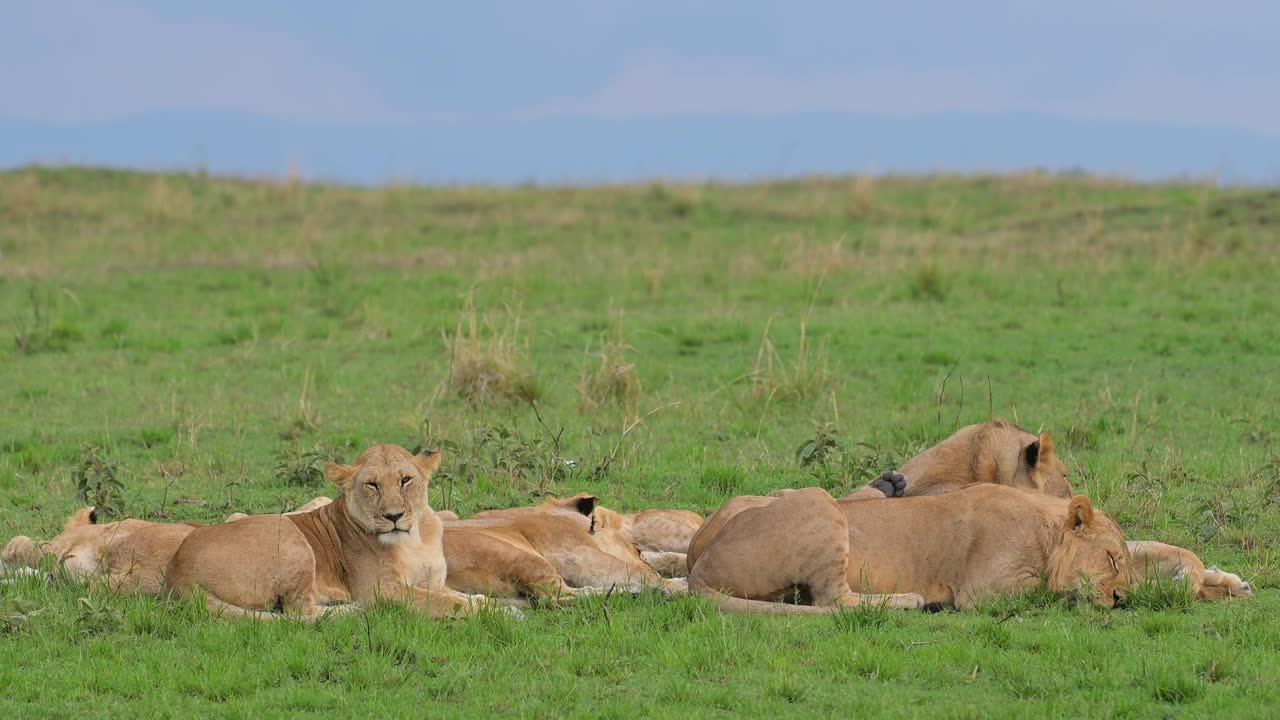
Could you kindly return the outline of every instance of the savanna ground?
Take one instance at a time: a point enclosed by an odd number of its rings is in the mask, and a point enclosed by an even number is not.
[[[710,513],[731,495],[818,484],[840,495],[962,425],[999,415],[1056,435],[1076,487],[1114,515],[1130,537],[1183,544],[1260,588],[1251,600],[1192,606],[1177,590],[1145,588],[1131,608],[1108,612],[1035,594],[939,615],[863,610],[815,620],[720,615],[698,598],[614,597],[513,620],[498,616],[436,623],[390,606],[314,624],[224,621],[194,606],[27,580],[0,588],[0,717],[493,714],[592,716],[862,715],[891,716],[1264,716],[1280,705],[1280,549],[1280,405],[1275,384],[1280,364],[1280,192],[1049,175],[820,179],[739,186],[652,185],[587,188],[354,188],[109,171],[23,169],[0,174],[0,398],[0,541],[19,533],[49,538],[86,495],[113,516],[217,521],[232,511],[277,511],[329,492],[320,466],[382,441],[444,448],[446,465],[433,484],[432,505],[464,513],[587,489],[617,510],[675,506]]]

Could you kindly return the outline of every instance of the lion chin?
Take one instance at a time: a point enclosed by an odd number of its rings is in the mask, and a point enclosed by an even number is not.
[[[379,542],[384,545],[398,545],[408,542],[411,536],[410,530],[392,530],[390,531],[382,532],[377,535]]]

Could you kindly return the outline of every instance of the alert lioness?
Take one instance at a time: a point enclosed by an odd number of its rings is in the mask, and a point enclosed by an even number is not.
[[[428,452],[415,456],[396,445],[377,445],[363,452],[354,465],[326,464],[325,473],[343,492],[337,500],[310,512],[293,515],[259,515],[197,529],[181,543],[165,577],[167,590],[182,596],[202,589],[209,607],[237,614],[272,617],[267,611],[278,610],[305,617],[319,617],[324,606],[353,602],[365,604],[379,597],[407,601],[435,616],[467,614],[484,600],[450,590],[445,584],[446,565],[442,547],[442,525],[428,505],[428,482],[440,463],[440,453]]]
[[[46,543],[39,543],[26,536],[17,536],[8,543],[0,555],[0,567],[36,569],[45,556],[52,556],[63,571],[74,577],[105,580],[110,589],[121,591],[139,591],[150,594],[159,594],[164,586],[164,572],[181,543],[199,525],[161,523],[132,519],[97,525],[97,513],[93,507],[86,507],[69,516],[64,526],[64,531]]]
[[[683,582],[664,580],[642,557],[635,544],[626,536],[624,517],[597,505],[597,497],[583,493],[567,499],[552,498],[537,506],[484,511],[463,520],[445,522],[444,550],[448,568],[447,583],[453,590],[500,595],[520,595],[542,599],[571,597],[582,592],[599,592],[612,588],[636,591],[648,586],[683,591]]]
[[[689,591],[714,598],[724,609],[769,612],[828,612],[838,605],[857,605],[866,593],[900,593],[879,598],[894,607],[922,607],[925,603],[966,608],[982,597],[1008,593],[1044,582],[1053,591],[1066,592],[1090,584],[1095,602],[1111,608],[1129,582],[1127,554],[1121,529],[1083,495],[1066,500],[994,485],[980,485],[943,496],[896,499],[837,501],[820,488],[784,491],[773,497],[737,497],[709,519],[690,546]],[[807,600],[808,606],[775,604],[791,598]]]

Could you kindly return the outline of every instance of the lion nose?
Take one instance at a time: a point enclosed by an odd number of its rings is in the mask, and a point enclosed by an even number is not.
[[[384,518],[393,523],[394,524],[401,518],[405,515],[402,511],[401,513],[390,513],[384,514]]]

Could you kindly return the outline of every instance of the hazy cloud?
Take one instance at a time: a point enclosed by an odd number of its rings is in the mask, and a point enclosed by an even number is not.
[[[1005,91],[988,79],[967,71],[882,68],[816,74],[804,77],[787,76],[743,63],[684,64],[664,61],[634,63],[608,82],[599,92],[582,99],[548,103],[525,111],[524,116],[535,118],[566,116],[602,117],[611,119],[694,114],[733,114],[770,115],[803,112],[826,112],[916,114],[949,111],[1007,110],[1011,101]]]
[[[798,75],[784,75],[744,63],[685,63],[659,60],[632,63],[596,92],[583,98],[549,102],[522,111],[523,118],[588,117],[615,119],[687,115],[743,114],[772,115],[807,112],[868,113],[911,116],[953,112],[984,113],[1022,112],[1056,114],[1080,118],[1233,127],[1280,134],[1280,82],[1268,76],[1232,74],[1224,71],[1195,75],[1139,66],[1106,78],[1068,98],[1038,92],[1017,69],[1004,69],[1000,72],[958,68],[923,69],[883,67]]]
[[[0,61],[5,85],[0,95],[0,115],[55,124],[91,124],[149,112],[178,111],[238,112],[303,123],[376,125],[401,123],[406,118],[373,93],[362,79],[346,67],[311,52],[295,38],[279,32],[262,31],[218,19],[165,17],[133,4],[111,0],[42,0],[11,11],[0,31]]]

